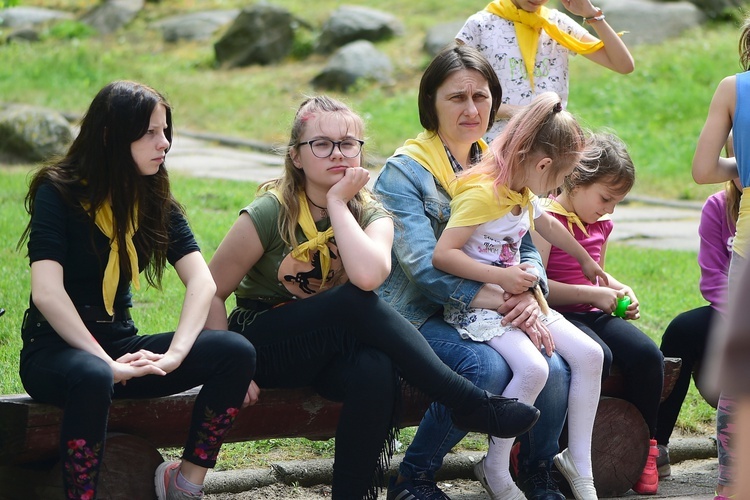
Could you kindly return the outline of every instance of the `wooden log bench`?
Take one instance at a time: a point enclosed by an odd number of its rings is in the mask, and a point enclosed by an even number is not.
[[[154,399],[132,400],[115,400],[111,406],[105,455],[99,479],[99,499],[153,499],[153,472],[162,459],[157,448],[182,447],[186,438],[193,403],[197,389],[176,395]],[[0,483],[7,498],[46,499],[58,498],[61,490],[61,474],[57,456],[61,410],[53,406],[37,403],[26,395],[0,396]],[[621,385],[618,381],[619,374],[613,374],[604,386],[595,424],[592,450],[595,476],[600,495],[604,496],[604,492],[621,494],[628,490],[636,480],[645,463],[647,431],[644,420],[631,404],[617,397]],[[325,400],[308,388],[295,389],[264,389],[258,403],[241,411],[226,441],[237,442],[275,438],[303,437],[315,440],[333,438],[341,408],[340,404]],[[424,396],[410,388],[405,387],[400,427],[416,426],[430,403]],[[665,394],[671,392],[676,376],[670,368],[670,374],[665,376]]]

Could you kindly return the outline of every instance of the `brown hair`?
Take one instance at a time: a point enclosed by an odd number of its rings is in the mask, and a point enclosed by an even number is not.
[[[609,133],[596,133],[589,136],[589,153],[575,168],[572,173],[565,178],[562,189],[569,194],[579,187],[584,187],[598,183],[606,183],[613,192],[623,195],[631,190],[635,182],[635,168],[624,143],[616,135]]]

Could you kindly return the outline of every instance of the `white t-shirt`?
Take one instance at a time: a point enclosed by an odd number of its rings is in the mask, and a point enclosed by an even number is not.
[[[520,247],[522,238],[529,230],[530,226],[528,210],[524,208],[519,215],[507,214],[501,217],[482,224],[477,227],[462,249],[466,254],[476,261],[486,264],[495,265],[499,267],[507,267],[520,264]],[[543,211],[539,204],[539,198],[532,199],[533,218],[538,218]]]
[[[534,88],[532,89],[518,43],[513,22],[483,10],[470,16],[456,37],[467,45],[477,48],[488,60],[498,76],[502,89],[502,104],[525,105],[530,103],[536,94],[548,91],[556,92],[561,98],[566,108],[569,89],[569,73],[568,56],[574,53],[551,38],[545,31],[541,30],[536,56],[534,74]],[[550,9],[550,21],[575,38],[582,39],[588,32],[567,15],[555,9]],[[501,120],[495,122],[486,137],[490,140],[495,137],[508,121]]]

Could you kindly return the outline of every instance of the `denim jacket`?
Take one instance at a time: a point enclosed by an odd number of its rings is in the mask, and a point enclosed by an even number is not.
[[[432,264],[432,256],[438,238],[445,228],[450,216],[450,198],[432,175],[415,160],[406,155],[390,156],[374,184],[374,191],[386,208],[394,215],[395,233],[392,256],[392,271],[378,291],[381,297],[418,328],[429,318],[450,302],[469,305],[484,283],[460,278],[435,269]],[[542,287],[546,294],[546,278],[539,254],[527,233],[521,245],[521,261],[534,263],[543,276]]]

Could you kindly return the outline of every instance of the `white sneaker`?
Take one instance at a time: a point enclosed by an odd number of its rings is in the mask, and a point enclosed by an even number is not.
[[[474,472],[475,476],[480,482],[489,495],[491,500],[526,500],[524,493],[513,483],[499,492],[494,492],[490,486],[487,480],[484,466],[485,456],[474,466]]]
[[[561,472],[568,482],[574,495],[577,500],[598,500],[597,494],[594,485],[593,477],[582,477],[578,471],[570,455],[569,449],[566,448],[563,452],[555,455],[553,459],[557,469]]]

